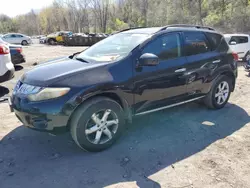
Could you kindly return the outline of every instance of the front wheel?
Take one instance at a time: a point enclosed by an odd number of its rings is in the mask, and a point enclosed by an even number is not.
[[[227,103],[230,97],[230,96],[232,89],[232,80],[230,77],[223,75],[216,80],[210,91],[207,95],[204,101],[206,105],[207,106],[212,109],[220,109],[224,107]]]
[[[28,43],[26,40],[23,40],[21,43],[21,45],[25,46],[29,44]]]
[[[121,106],[116,102],[108,98],[104,97],[98,97],[90,100],[85,103],[77,109],[72,118],[71,125],[71,134],[73,139],[78,146],[84,150],[92,152],[96,152],[104,150],[108,148],[119,138],[123,131],[124,125],[124,121],[123,110]]]
[[[56,44],[56,40],[52,38],[48,39],[48,44],[51,45],[55,45]]]

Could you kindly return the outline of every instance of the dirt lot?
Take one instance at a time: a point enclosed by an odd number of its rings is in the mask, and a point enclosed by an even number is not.
[[[217,187],[226,188],[230,187],[239,188],[250,188],[250,182],[250,97],[250,81],[242,67],[239,67],[239,75],[236,90],[232,95],[229,103],[223,110],[213,111],[194,103],[181,106],[138,118],[129,126],[124,135],[115,146],[108,150],[100,153],[87,153],[78,149],[71,139],[69,134],[58,136],[52,136],[45,133],[36,132],[23,127],[14,114],[10,112],[6,103],[0,103],[0,188],[19,188],[27,187],[42,188],[46,187],[57,188],[117,187],[168,188],[212,188]],[[32,68],[32,64],[61,56],[68,55],[74,52],[80,51],[84,48],[66,47],[48,47],[37,45],[24,48],[27,61],[22,67],[18,67],[14,80],[1,84],[11,90],[16,80],[26,71]],[[2,91],[8,91],[2,87]]]

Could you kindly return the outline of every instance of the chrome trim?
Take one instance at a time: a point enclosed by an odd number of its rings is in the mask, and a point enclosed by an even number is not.
[[[215,64],[220,63],[222,61],[220,60],[216,60],[211,63]]]
[[[170,105],[155,109],[139,113],[135,114],[135,116],[145,115],[146,114],[151,113],[162,110],[176,106],[177,106],[191,102],[205,97],[206,96],[203,96],[199,97],[185,101],[177,103]]]
[[[175,70],[175,73],[179,73],[187,71],[186,70],[186,68],[183,68]]]

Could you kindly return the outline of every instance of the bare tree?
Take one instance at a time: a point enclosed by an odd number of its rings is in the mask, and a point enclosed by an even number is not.
[[[109,16],[110,0],[91,0],[91,4],[94,15],[94,18],[95,26],[99,25],[99,29],[103,32],[106,32],[107,28],[108,18]]]

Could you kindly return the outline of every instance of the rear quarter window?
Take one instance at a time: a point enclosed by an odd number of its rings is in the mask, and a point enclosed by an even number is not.
[[[213,51],[218,50],[220,52],[227,52],[229,49],[229,47],[225,39],[222,35],[215,33],[206,33],[206,35],[211,45],[211,50]]]

